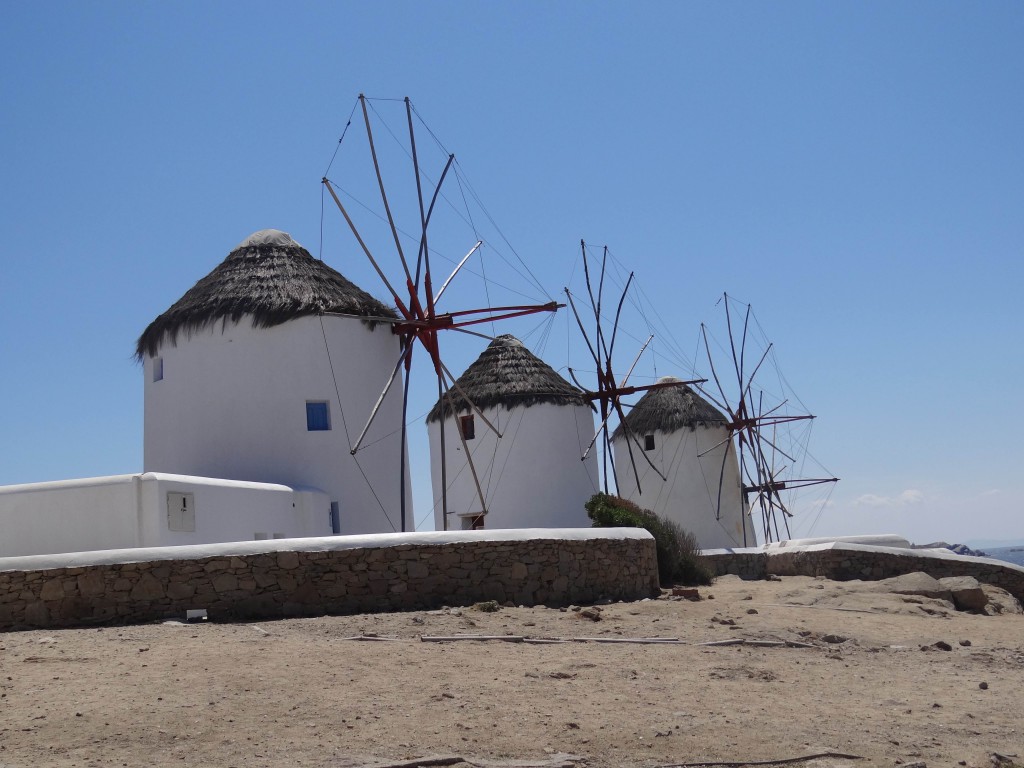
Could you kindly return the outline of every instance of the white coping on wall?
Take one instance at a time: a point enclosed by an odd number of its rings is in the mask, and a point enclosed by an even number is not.
[[[1024,572],[1024,567],[1010,562],[993,558],[961,555],[944,548],[926,549],[908,549],[900,547],[889,547],[866,545],[839,541],[788,548],[785,552],[796,552],[801,551],[810,552],[830,550],[844,550],[881,553],[905,557],[924,557],[935,559],[981,563],[1000,566]],[[777,551],[767,553],[779,555],[786,553]]]
[[[538,540],[582,541],[597,540],[641,540],[654,538],[643,528],[573,528],[557,529],[535,528],[463,531],[393,533],[263,540],[178,546],[107,550],[87,552],[0,558],[0,571],[38,570],[170,560],[180,560],[253,555],[276,552],[316,552],[412,545],[437,545],[467,542],[504,542]]]
[[[789,549],[813,545],[831,543],[844,543],[895,548],[911,549],[913,545],[906,539],[894,534],[882,534],[880,535],[860,535],[833,537],[822,537],[786,540],[775,542],[771,542],[765,545],[765,551],[783,548]]]
[[[17,493],[75,488],[94,487],[132,482],[134,479],[181,482],[196,485],[208,485],[221,487],[242,488],[261,490],[292,490],[296,491],[317,490],[313,488],[249,481],[243,481],[156,472],[141,473],[39,482],[23,484],[0,486],[0,494]]]
[[[883,546],[860,543],[850,540],[858,537],[847,537],[843,539],[823,539],[813,543],[804,543],[811,540],[796,540],[778,543],[786,546],[780,547],[770,544],[764,547],[706,550],[702,550],[703,555],[744,554],[764,554],[768,556],[775,556],[800,552],[814,552],[830,550],[845,550],[857,552],[869,552],[887,554],[905,557],[924,557],[934,559],[975,562],[1004,567],[1024,572],[1024,567],[1010,562],[993,558],[961,555],[944,548],[928,548],[916,549],[900,546]],[[866,538],[884,538],[882,537],[862,537]]]
[[[906,539],[894,534],[883,534],[881,535],[858,535],[835,537],[825,537],[785,540],[777,542],[769,542],[761,546],[726,548],[703,549],[701,554],[710,555],[735,554],[755,554],[759,553],[770,554],[781,548],[790,551],[796,551],[802,547],[822,544],[843,543],[912,549],[912,545]]]

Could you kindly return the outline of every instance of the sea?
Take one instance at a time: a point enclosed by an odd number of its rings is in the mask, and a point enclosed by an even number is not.
[[[984,547],[983,550],[987,556],[994,559],[1003,560],[1017,565],[1024,566],[1024,544],[1005,547]]]

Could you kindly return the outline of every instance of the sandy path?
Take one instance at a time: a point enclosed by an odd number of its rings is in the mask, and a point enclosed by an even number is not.
[[[887,765],[920,760],[932,765],[988,765],[989,752],[1024,754],[1024,615],[960,615],[937,601],[909,603],[899,596],[857,593],[858,583],[847,585],[801,577],[754,583],[725,578],[700,593],[715,597],[694,602],[665,599],[607,605],[596,623],[572,611],[539,608],[367,615],[229,625],[158,625],[0,634],[0,766],[338,766],[440,753],[503,759],[540,759],[555,752],[581,755],[589,766],[643,766],[703,760],[759,760],[833,751],[863,755],[868,761],[824,760],[817,765]],[[454,643],[421,642],[418,636],[458,633],[569,637],[678,637],[685,645]],[[815,648],[734,646],[706,647],[695,643],[739,637],[813,642]],[[402,642],[354,642],[342,638],[367,633],[403,638]],[[919,650],[938,641],[950,643],[952,651]],[[841,644],[822,641],[828,633],[850,638]]]

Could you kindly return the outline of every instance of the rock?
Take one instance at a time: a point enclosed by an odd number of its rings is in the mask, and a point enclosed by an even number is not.
[[[299,567],[299,563],[298,554],[295,552],[287,551],[277,552],[277,566],[283,570],[291,570]]]
[[[982,584],[982,588],[988,598],[988,602],[984,610],[987,615],[1012,614],[1020,614],[1024,612],[1019,601],[1005,590],[995,586],[987,584]]]
[[[750,608],[745,612],[749,615],[754,615],[758,614],[758,610],[754,608]]]
[[[600,608],[595,606],[591,607],[583,608],[579,613],[580,616],[594,621],[600,621],[602,618]]]
[[[970,640],[964,639],[962,639],[958,641],[958,642],[961,647],[971,647],[972,644]]]
[[[174,600],[181,600],[191,598],[195,592],[195,587],[191,584],[176,582],[171,582],[167,587],[167,596]]]
[[[157,600],[165,596],[165,592],[163,584],[148,573],[144,573],[131,590],[130,595],[133,600]]]
[[[484,601],[477,603],[472,606],[473,609],[482,612],[496,612],[501,608],[496,600],[490,600],[488,601]]]
[[[31,626],[44,626],[49,624],[49,612],[45,604],[41,600],[27,605],[24,612],[24,619],[26,623]]]
[[[878,581],[874,586],[874,591],[885,592],[907,595],[915,595],[937,599],[952,600],[952,595],[948,588],[944,587],[937,579],[923,572],[915,572]]]
[[[83,596],[95,597],[104,594],[106,587],[104,582],[103,573],[97,569],[92,569],[78,576],[77,580],[79,591]]]
[[[977,579],[971,576],[944,577],[938,581],[944,589],[948,589],[952,596],[952,601],[958,610],[983,611],[988,602],[988,598]]]
[[[671,593],[673,596],[682,597],[688,600],[695,601],[699,601],[700,599],[699,591],[695,588],[681,587],[673,587]]]
[[[821,639],[824,642],[832,644],[840,644],[845,642],[849,639],[845,636],[834,634],[827,634],[821,637]]]
[[[931,647],[938,650],[947,651],[952,651],[952,646],[948,643],[944,641],[936,641]]]
[[[988,690],[989,686],[987,682],[983,681],[979,683],[979,689],[984,690]]]
[[[234,574],[226,573],[221,573],[212,579],[212,584],[215,591],[221,593],[232,591],[236,589],[238,581]]]
[[[48,580],[44,583],[40,593],[40,598],[45,601],[49,601],[58,600],[62,598],[64,594],[63,583],[59,577]]]
[[[430,572],[428,566],[424,563],[417,561],[409,561],[407,564],[407,573],[409,578],[416,580],[428,578]]]
[[[989,757],[991,763],[994,768],[1017,768],[1019,764],[1013,759],[1017,755],[1009,756],[993,752]]]

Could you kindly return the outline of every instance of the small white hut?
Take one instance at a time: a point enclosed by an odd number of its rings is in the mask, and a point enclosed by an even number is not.
[[[583,505],[598,489],[598,473],[594,453],[584,462],[580,457],[594,435],[593,408],[578,390],[532,353],[516,337],[506,334],[495,339],[450,389],[451,402],[444,398],[427,414],[436,529],[444,528],[442,490],[446,491],[449,529],[557,527],[589,527],[590,521]],[[503,435],[500,439],[472,408],[466,396]],[[442,481],[441,419],[444,423],[445,485]],[[476,480],[466,454],[467,447],[472,457]]]
[[[370,446],[353,457],[350,452],[400,354],[400,342],[387,325],[394,312],[308,252],[284,232],[268,229],[251,235],[230,252],[226,259],[148,326],[138,341],[137,354],[145,370],[144,471],[279,484],[322,491],[330,501],[328,531],[350,534],[413,529],[412,507],[407,491],[405,526],[401,518],[402,408],[400,387],[392,388],[364,443]]]
[[[632,444],[636,474],[630,461],[626,429],[621,423],[613,434],[612,440],[619,495],[678,524],[695,535],[701,549],[756,546],[752,525],[744,504],[739,467],[725,416],[688,386],[681,385],[648,391],[626,416],[625,424],[636,441]],[[663,479],[641,455],[645,454],[667,479]],[[680,381],[673,377],[663,377],[658,383]]]

